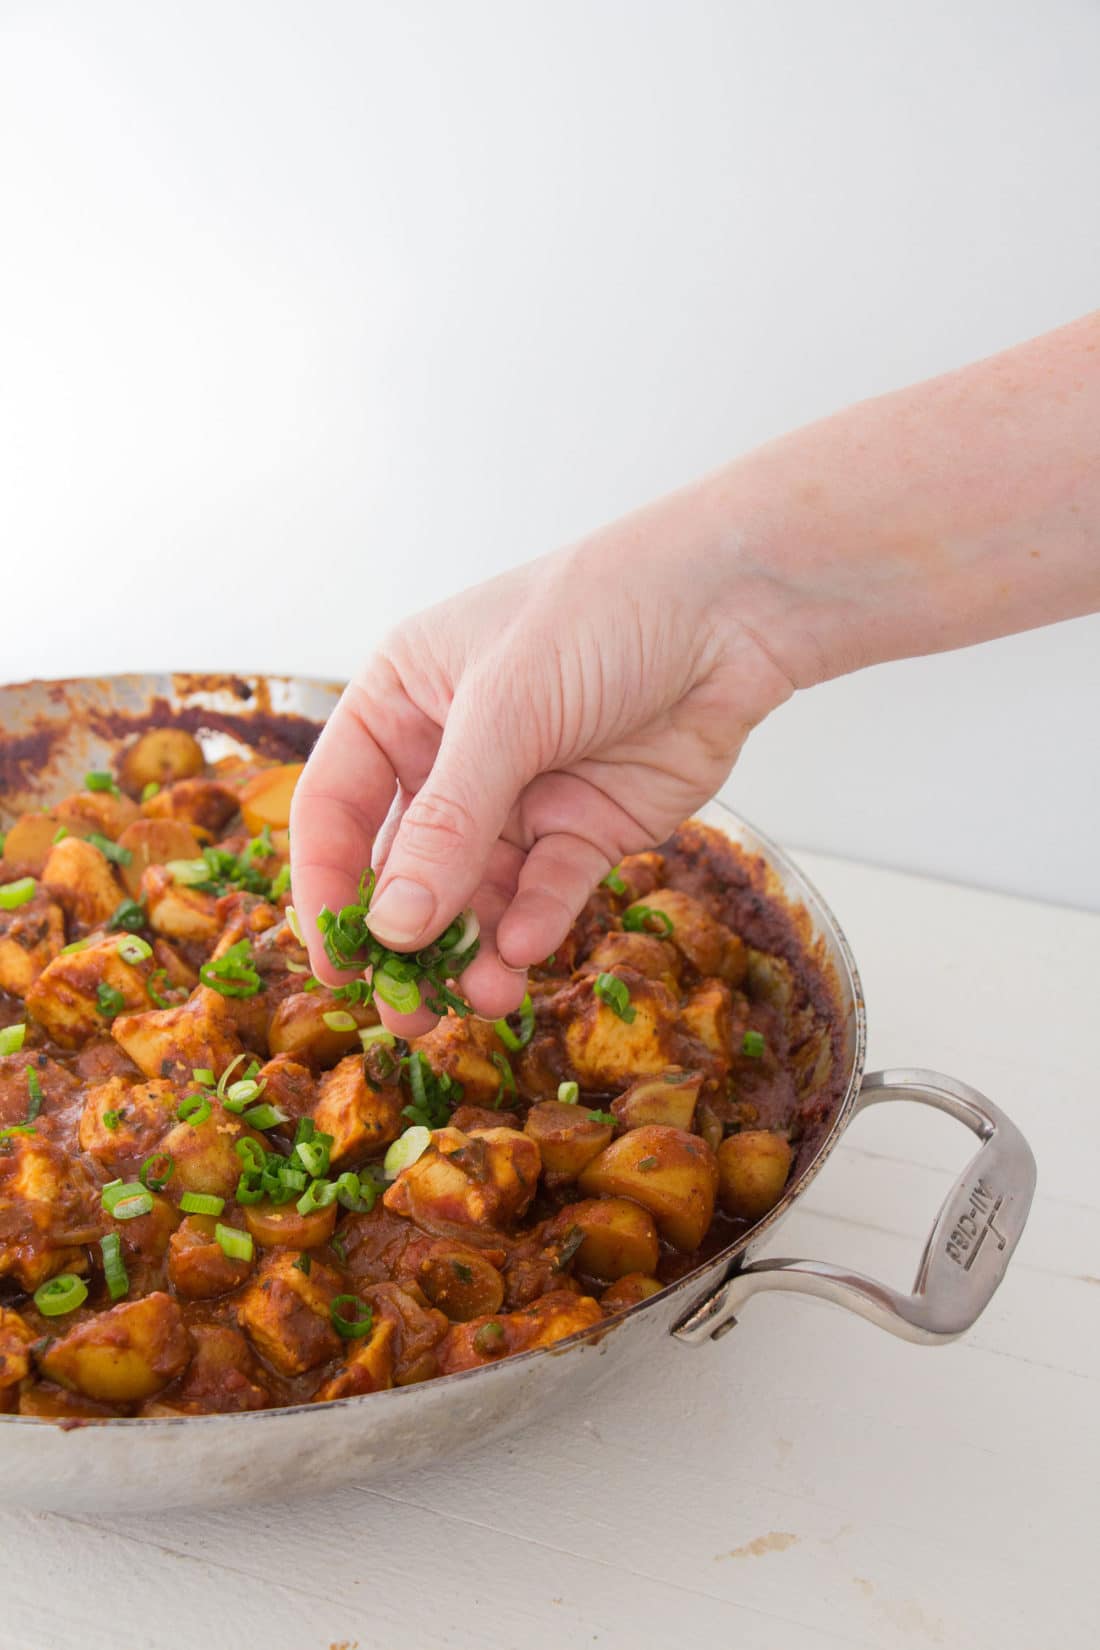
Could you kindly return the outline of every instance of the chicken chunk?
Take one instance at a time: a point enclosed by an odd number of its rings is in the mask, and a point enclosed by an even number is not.
[[[217,993],[198,994],[176,1007],[138,1014],[120,1015],[111,1026],[111,1035],[148,1077],[168,1077],[183,1085],[190,1083],[193,1069],[209,1069],[219,1074],[244,1051],[229,1011]]]
[[[590,1297],[560,1290],[550,1292],[528,1306],[517,1311],[455,1324],[449,1328],[439,1352],[440,1372],[446,1374],[499,1361],[500,1357],[551,1345],[569,1336],[594,1327],[604,1320],[599,1304]]]
[[[661,1072],[676,1063],[680,1047],[676,1037],[677,1003],[671,992],[658,981],[647,979],[631,969],[619,968],[614,976],[629,992],[628,1019],[623,1019],[610,1002],[595,994],[595,981],[590,977],[578,981],[554,999],[556,1012],[565,1020],[565,1048],[569,1060],[582,1087],[598,1090],[620,1089],[636,1077]]]
[[[746,948],[740,938],[710,913],[702,902],[679,890],[664,888],[648,894],[642,903],[650,910],[661,912],[673,926],[668,938],[700,975],[721,977],[733,985],[739,985],[745,976],[748,963]]]
[[[143,1084],[133,1084],[117,1075],[87,1092],[79,1127],[79,1143],[82,1150],[97,1161],[109,1176],[124,1178],[133,1166],[155,1150],[174,1122],[181,1095],[169,1081],[159,1078]]]
[[[162,789],[142,805],[142,811],[147,818],[177,820],[209,833],[209,840],[221,834],[230,820],[238,811],[238,795],[232,788],[216,779],[193,777],[180,780]]]
[[[172,873],[164,865],[150,865],[141,878],[140,895],[145,904],[150,927],[157,933],[170,939],[206,943],[214,940],[221,930],[215,897],[209,893],[177,883]]]
[[[0,1412],[10,1412],[15,1403],[19,1384],[28,1375],[30,1368],[29,1348],[35,1337],[33,1332],[16,1311],[0,1305]]]
[[[394,1385],[403,1386],[434,1378],[440,1372],[437,1350],[447,1332],[448,1320],[442,1312],[430,1305],[420,1288],[414,1283],[385,1282],[362,1288],[359,1296],[371,1307],[375,1323],[390,1322],[394,1332],[392,1347]]]
[[[392,1212],[405,1215],[424,1230],[438,1236],[461,1237],[479,1247],[499,1243],[499,1232],[521,1218],[532,1200],[541,1167],[538,1145],[525,1134],[501,1127],[468,1137],[452,1127],[434,1132],[430,1148],[399,1175],[384,1197],[385,1206]]]
[[[149,1001],[147,987],[153,963],[149,957],[130,962],[119,951],[129,937],[109,935],[73,952],[58,955],[46,967],[28,991],[26,1001],[28,1014],[46,1029],[50,1036],[63,1047],[76,1047],[98,1033],[102,1035],[122,1008],[132,1011],[145,1008]]]
[[[65,930],[62,909],[40,888],[26,904],[10,911],[0,911],[0,989],[23,998],[48,964],[58,955],[65,943]]]
[[[89,1265],[84,1245],[97,1237],[102,1224],[99,1202],[100,1187],[83,1163],[36,1133],[11,1137],[0,1154],[0,1277],[11,1276],[28,1292],[56,1274],[65,1271],[85,1272]]]
[[[490,1104],[498,1097],[501,1087],[501,1071],[493,1061],[492,1055],[504,1056],[504,1047],[491,1022],[472,1017],[462,1018],[450,1013],[429,1032],[411,1041],[410,1049],[422,1051],[435,1073],[448,1075],[462,1085],[464,1101],[471,1104]]]
[[[673,991],[678,989],[680,963],[678,954],[672,946],[655,934],[621,931],[614,931],[602,936],[584,963],[585,972],[609,971],[625,965],[648,978],[660,981]]]
[[[148,1398],[181,1373],[191,1359],[193,1344],[178,1303],[158,1290],[138,1300],[124,1302],[78,1324],[61,1337],[49,1344],[39,1357],[39,1368],[50,1380],[102,1403],[128,1403]]]
[[[104,854],[90,842],[76,836],[68,836],[52,847],[42,873],[43,884],[64,909],[72,921],[92,929],[107,922],[123,899],[123,890]]]
[[[265,1408],[271,1403],[271,1395],[261,1383],[263,1378],[246,1339],[237,1329],[218,1323],[196,1323],[189,1326],[194,1348],[193,1357],[181,1376],[142,1405],[138,1413],[144,1417],[213,1413],[236,1413]]]
[[[314,1401],[321,1402],[388,1389],[394,1385],[394,1350],[397,1334],[394,1320],[379,1316],[373,1323],[369,1336],[353,1341],[343,1368],[321,1386],[314,1395]]]
[[[279,1249],[265,1253],[258,1272],[236,1300],[236,1314],[239,1323],[263,1357],[282,1374],[290,1377],[318,1367],[339,1354],[344,1344],[332,1324],[330,1310],[333,1300],[342,1292],[340,1278],[334,1270],[314,1258],[308,1274],[295,1264],[297,1257],[292,1251]]]
[[[405,1099],[396,1085],[374,1086],[366,1076],[364,1059],[361,1053],[344,1059],[321,1079],[319,1096],[312,1115],[318,1130],[332,1135],[331,1164],[338,1169],[378,1156],[399,1136],[405,1126],[401,1112]]]

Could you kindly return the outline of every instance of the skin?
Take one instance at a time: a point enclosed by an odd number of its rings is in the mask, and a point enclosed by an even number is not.
[[[595,883],[624,855],[653,845],[721,787],[751,730],[796,690],[886,660],[950,649],[1100,609],[1100,313],[956,372],[853,407],[737,459],[723,469],[574,545],[518,568],[403,622],[345,691],[298,783],[291,820],[294,892],[317,975],[338,984],[312,926],[317,909],[353,901],[361,868],[373,862],[380,871],[371,927],[398,951],[425,945],[467,904],[482,920],[482,950],[461,983],[477,1012],[496,1017],[521,1003],[527,969],[558,947]],[[399,1034],[416,1034],[435,1022],[426,1009],[405,1018],[382,1008],[383,1020]]]

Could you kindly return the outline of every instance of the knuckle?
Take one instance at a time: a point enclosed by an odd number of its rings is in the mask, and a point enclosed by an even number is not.
[[[403,846],[420,858],[432,863],[444,863],[457,857],[465,850],[476,833],[475,821],[469,808],[457,798],[436,794],[428,796],[420,794],[410,803],[402,821],[400,833]]]

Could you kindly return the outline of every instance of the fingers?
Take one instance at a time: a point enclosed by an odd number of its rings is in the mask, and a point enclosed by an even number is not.
[[[486,868],[511,807],[533,771],[519,741],[510,736],[508,711],[495,694],[466,685],[452,704],[435,762],[422,787],[408,804],[388,851],[384,871],[371,905],[371,929],[383,943],[400,950],[412,950],[436,938],[471,899],[484,880]]]
[[[541,837],[530,850],[519,879],[516,897],[500,922],[496,939],[501,960],[509,966],[527,968],[543,961],[560,946],[595,886],[611,867],[609,856],[584,838],[563,831]]]

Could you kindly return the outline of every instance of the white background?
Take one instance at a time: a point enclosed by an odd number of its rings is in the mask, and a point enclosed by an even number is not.
[[[555,0],[551,3],[65,4],[6,0],[0,15],[0,502],[5,610],[0,673],[9,678],[142,666],[263,667],[344,675],[400,613],[584,531],[790,425],[1040,332],[1100,303],[1100,7],[1085,0],[942,0],[938,3]],[[801,697],[757,733],[726,794],[752,819],[786,841],[1100,909],[1097,819],[1100,620],[1091,618],[946,658],[888,666]]]

